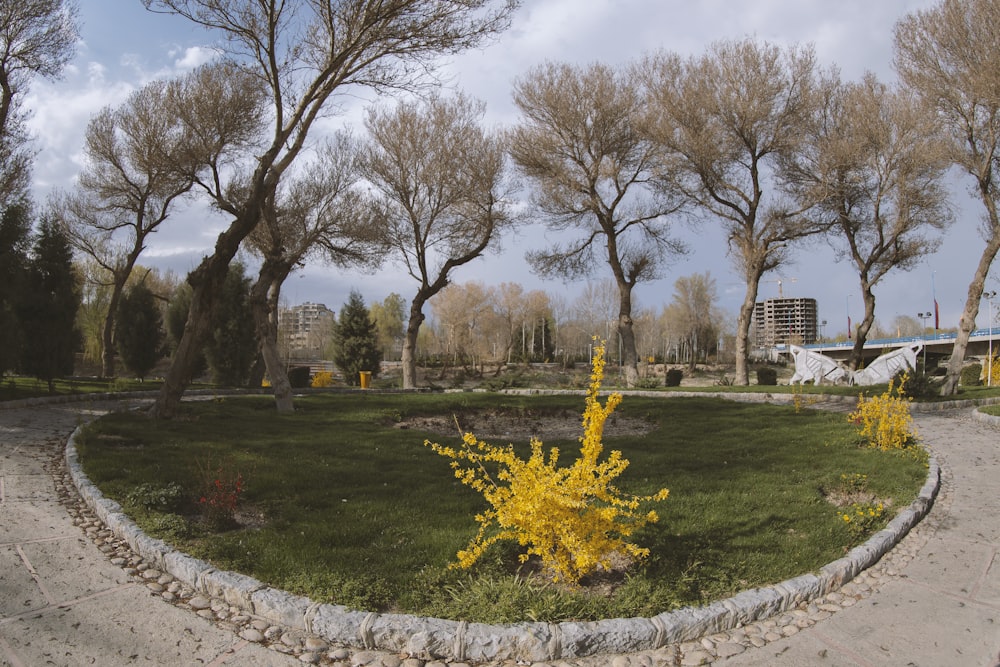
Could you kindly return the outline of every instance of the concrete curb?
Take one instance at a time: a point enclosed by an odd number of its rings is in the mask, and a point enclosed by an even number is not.
[[[974,420],[986,424],[996,427],[1000,427],[1000,416],[991,415],[983,412],[978,409],[973,411],[972,415]]]
[[[209,564],[172,549],[166,542],[146,536],[115,501],[105,498],[83,472],[76,453],[77,428],[67,443],[65,457],[70,474],[81,496],[108,528],[147,561],[203,594],[221,599],[265,620],[316,635],[326,641],[361,649],[399,652],[426,658],[480,662],[510,660],[535,662],[654,650],[738,627],[789,610],[834,591],[877,562],[929,512],[940,488],[941,470],[935,458],[930,459],[927,479],[916,499],[879,532],[843,557],[822,567],[818,573],[805,574],[768,587],[744,591],[731,598],[702,607],[689,607],[648,618],[610,619],[588,622],[536,623],[490,625],[398,614],[382,614],[353,610],[337,605],[323,604],[273,588],[240,573],[217,570]]]

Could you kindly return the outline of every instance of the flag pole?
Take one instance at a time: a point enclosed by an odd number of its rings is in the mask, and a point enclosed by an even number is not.
[[[936,335],[940,327],[939,318],[939,307],[936,298],[935,280],[934,280],[936,271],[932,271],[932,297],[934,306],[935,326],[935,333]]]

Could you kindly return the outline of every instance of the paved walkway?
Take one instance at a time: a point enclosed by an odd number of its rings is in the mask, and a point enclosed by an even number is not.
[[[97,413],[100,406],[73,403],[26,409],[0,410],[0,664],[11,667],[94,665],[100,667],[127,665],[302,665],[298,660],[247,641],[188,610],[168,604],[149,589],[144,581],[115,566],[94,543],[95,526],[88,526],[56,475],[68,436],[77,425]]]
[[[942,491],[921,528],[923,543],[913,560],[874,594],[805,631],[716,664],[728,667],[759,665],[786,667],[821,665],[846,666],[995,667],[1000,664],[1000,446],[1000,427],[973,420],[969,409],[945,413],[916,413],[915,421],[920,438],[932,449],[943,470]]]
[[[286,655],[243,638],[235,624],[208,620],[191,608],[165,602],[163,587],[128,565],[78,503],[62,472],[61,457],[68,434],[80,423],[102,412],[106,405],[75,403],[0,411],[0,664],[13,667],[96,665],[301,665],[300,656]],[[933,448],[945,474],[942,491],[928,518],[903,542],[915,556],[906,566],[880,582],[875,593],[794,635],[713,663],[725,667],[754,665],[860,667],[891,665],[1000,667],[1000,428],[972,420],[970,409],[946,413],[915,415],[920,437]],[[696,664],[697,650],[560,661],[552,665],[670,666]],[[444,663],[425,663],[396,656],[356,652],[320,658],[324,664],[438,667]]]

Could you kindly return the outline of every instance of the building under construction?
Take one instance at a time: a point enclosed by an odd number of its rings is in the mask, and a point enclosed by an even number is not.
[[[752,325],[753,347],[759,350],[766,350],[780,344],[809,344],[817,341],[817,301],[811,298],[778,298],[756,303]]]

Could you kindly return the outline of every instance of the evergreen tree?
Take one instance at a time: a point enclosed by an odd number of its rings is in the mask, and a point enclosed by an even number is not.
[[[376,325],[372,319],[360,293],[351,291],[348,302],[341,309],[338,320],[334,328],[334,350],[333,361],[344,375],[348,384],[358,385],[360,380],[359,371],[370,371],[373,378],[378,375],[382,358],[382,351],[378,345],[378,333]]]
[[[124,293],[119,305],[116,322],[115,341],[119,355],[126,368],[137,377],[144,379],[153,368],[160,357],[164,340],[163,319],[153,293],[145,285],[139,284]]]
[[[52,221],[42,220],[28,267],[27,278],[18,312],[24,337],[21,359],[21,371],[48,382],[50,394],[54,392],[54,378],[71,375],[74,365],[74,355],[81,339],[75,323],[81,300],[79,284],[72,262],[72,250],[67,236]]]
[[[31,223],[27,206],[18,204],[6,208],[0,216],[0,377],[17,367],[22,343],[22,333],[17,311],[18,303],[25,281],[30,243],[30,231]]]
[[[258,353],[258,344],[253,316],[249,300],[251,281],[246,275],[244,265],[235,262],[230,268],[225,282],[217,300],[217,305],[212,317],[211,337],[205,349],[206,357],[215,383],[226,386],[242,386],[247,384],[252,366]]]

